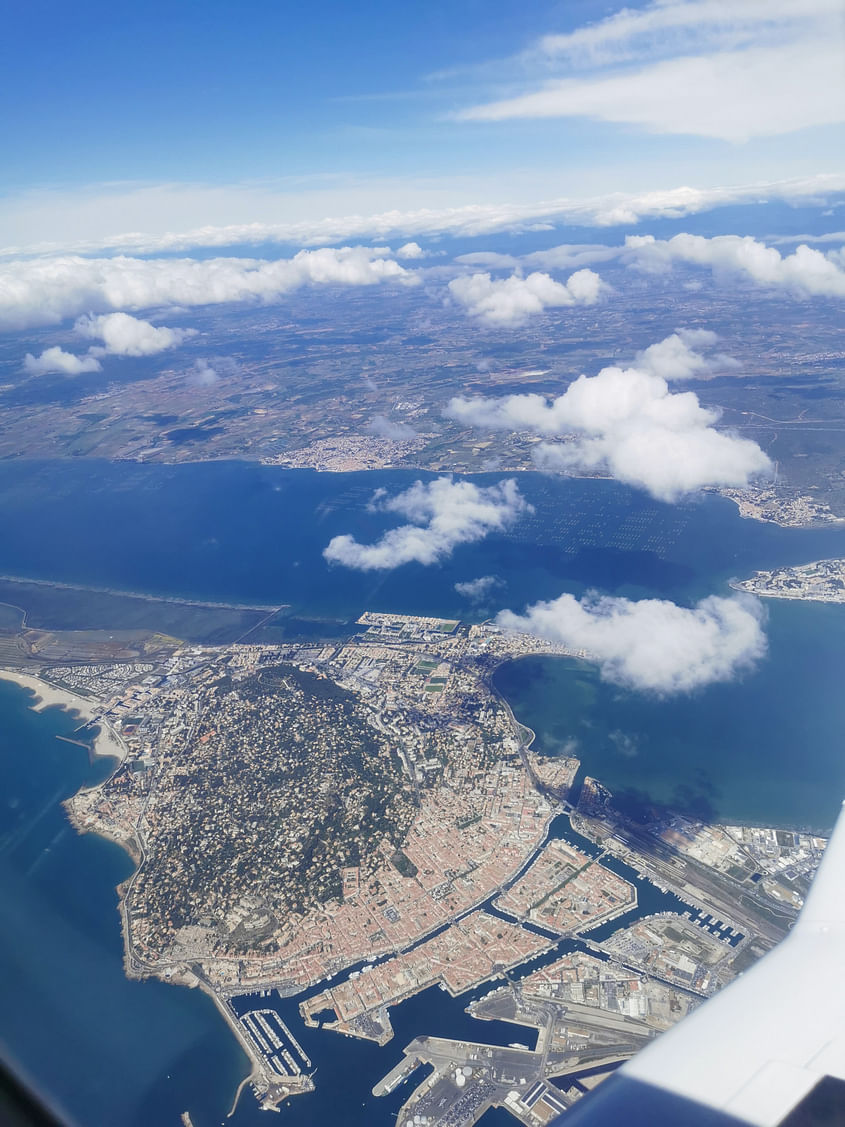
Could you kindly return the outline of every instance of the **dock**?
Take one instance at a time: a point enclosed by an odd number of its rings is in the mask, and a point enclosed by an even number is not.
[[[413,1049],[413,1043],[405,1050],[406,1054],[410,1051],[410,1055],[406,1055],[396,1066],[373,1087],[372,1094],[377,1097],[387,1095],[407,1079],[423,1062]]]

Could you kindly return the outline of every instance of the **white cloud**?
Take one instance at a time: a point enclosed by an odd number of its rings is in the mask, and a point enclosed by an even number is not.
[[[55,323],[72,316],[116,310],[135,310],[171,305],[190,307],[248,300],[270,302],[305,285],[373,285],[386,281],[415,282],[417,277],[385,254],[383,248],[347,247],[298,252],[293,258],[270,261],[243,258],[181,259],[145,259],[124,257],[90,259],[78,256],[10,261],[0,266],[0,329]]]
[[[836,251],[825,253],[801,244],[792,254],[784,256],[777,250],[749,236],[726,235],[709,238],[683,233],[666,240],[658,240],[651,236],[627,236],[625,244],[634,262],[646,269],[664,270],[679,262],[710,267],[717,274],[734,274],[743,276],[764,287],[785,289],[801,296],[845,296],[845,271],[838,262]]]
[[[367,430],[376,436],[396,440],[402,440],[414,437],[417,433],[411,425],[388,419],[384,414],[376,414],[367,426]]]
[[[454,588],[456,592],[474,603],[481,603],[495,590],[504,586],[503,582],[500,578],[490,575],[486,575],[467,581],[454,583]]]
[[[340,535],[332,539],[323,554],[328,561],[359,570],[389,570],[410,562],[431,565],[449,557],[457,545],[478,541],[492,532],[503,531],[512,525],[520,515],[531,510],[512,478],[490,486],[478,486],[468,481],[455,481],[450,477],[442,477],[427,483],[418,481],[405,492],[388,499],[383,490],[378,490],[371,505],[374,510],[401,514],[411,522],[386,532],[374,545],[362,545],[352,535]]]
[[[637,126],[654,133],[691,134],[737,142],[845,121],[845,83],[842,76],[843,24],[840,0],[808,0],[800,5],[779,0],[746,0],[732,5],[720,0],[658,0],[639,10],[625,9],[602,21],[566,35],[546,35],[528,55],[531,87],[519,95],[470,108],[457,115],[459,119],[495,121],[512,118],[577,117]],[[550,77],[537,87],[538,62]]]
[[[579,601],[567,593],[554,600],[535,604],[522,615],[503,610],[496,620],[506,630],[531,633],[587,652],[599,665],[603,679],[635,689],[662,694],[692,691],[714,682],[730,680],[753,667],[766,653],[766,637],[762,628],[763,612],[758,600],[742,597],[708,597],[692,608],[683,608],[669,601],[652,599],[639,601],[589,594]]]
[[[464,254],[455,257],[454,262],[460,265],[493,269],[521,268],[523,259],[516,255],[482,251]]]
[[[492,269],[540,267],[546,269],[563,269],[617,260],[645,272],[659,273],[670,270],[676,262],[708,268],[721,280],[727,281],[734,277],[743,278],[765,288],[780,289],[798,296],[845,296],[845,246],[836,246],[824,251],[800,244],[792,254],[784,255],[774,246],[750,236],[729,235],[710,237],[681,233],[667,240],[660,240],[651,235],[627,235],[623,246],[565,244],[521,256],[505,255],[494,252],[474,252],[454,259],[459,265],[488,267]],[[845,233],[819,235],[814,241],[824,244],[845,243]],[[768,240],[772,243],[801,241],[790,237]]]
[[[230,379],[238,376],[242,370],[241,365],[234,358],[223,356],[213,356],[209,358],[200,358],[195,360],[187,375],[187,383],[192,386],[203,387],[210,387],[224,379]]]
[[[426,252],[420,247],[418,243],[411,241],[399,247],[396,253],[396,257],[401,260],[416,259],[424,257]]]
[[[740,368],[739,362],[724,353],[706,356],[700,350],[714,347],[719,338],[715,332],[700,329],[696,330],[680,329],[663,340],[635,354],[635,366],[667,380],[683,380],[707,375],[719,370]]]
[[[720,53],[704,57],[689,56],[657,63],[635,72],[594,79],[563,79],[532,93],[463,111],[462,120],[498,121],[515,118],[582,117],[613,123],[636,125],[655,133],[690,134],[741,143],[753,137],[780,135],[815,126],[841,123],[845,118],[841,92],[842,47],[832,43],[821,43],[810,53],[803,44]]]
[[[202,358],[195,360],[193,367],[188,376],[187,381],[190,385],[200,387],[209,387],[219,382],[220,378],[217,367],[212,365],[207,359]]]
[[[804,243],[837,243],[841,246],[845,246],[845,231],[838,231],[813,234],[805,233],[799,235],[789,234],[769,237],[768,242],[773,245],[778,245]]]
[[[153,355],[180,345],[185,340],[196,335],[196,330],[154,326],[149,322],[121,312],[96,316],[91,315],[78,319],[74,327],[76,332],[85,339],[102,340],[105,354],[139,357]]]
[[[544,36],[534,50],[550,59],[561,58],[587,66],[642,57],[643,53],[670,55],[686,50],[727,49],[762,40],[780,41],[786,35],[805,34],[810,24],[841,13],[837,0],[804,0],[800,7],[790,0],[730,0],[657,0],[639,9],[624,8],[598,22],[579,28],[568,34]]]
[[[535,266],[546,269],[555,269],[560,270],[577,268],[598,263],[609,261],[620,256],[617,248],[600,244],[564,245],[526,254],[520,262],[525,266]]]
[[[658,392],[639,417],[610,427],[595,436],[570,443],[545,443],[536,449],[537,466],[549,472],[575,470],[608,470],[618,480],[645,490],[657,499],[672,503],[687,494],[708,486],[744,486],[755,476],[771,471],[771,461],[754,441],[711,428],[718,415],[700,408],[693,393],[684,393],[694,402],[682,405],[669,402]],[[605,378],[601,391],[606,403],[615,393],[625,394],[624,378],[627,374],[618,370],[623,379]]]
[[[472,315],[491,325],[512,326],[524,323],[530,315],[542,312],[545,308],[571,306],[577,304],[595,304],[606,287],[597,273],[584,268],[571,275],[566,283],[555,282],[547,273],[535,272],[524,277],[516,273],[505,279],[494,280],[489,273],[478,273],[453,279],[448,287],[452,297]]]
[[[23,364],[25,370],[32,375],[40,375],[48,373],[58,373],[66,375],[74,375],[101,370],[101,364],[97,358],[89,355],[81,357],[67,352],[56,345],[45,350],[37,357],[29,353],[26,354]]]
[[[482,201],[454,206],[429,206],[412,209],[306,218],[282,224],[256,216],[290,212],[289,198],[281,193],[259,200],[245,187],[233,186],[225,190],[225,200],[220,200],[221,189],[177,185],[168,195],[161,189],[98,192],[88,189],[78,201],[55,193],[37,193],[33,199],[4,200],[6,239],[21,238],[20,231],[42,232],[53,229],[53,240],[0,248],[0,257],[13,258],[31,254],[54,255],[58,252],[94,253],[101,251],[147,254],[183,252],[195,247],[224,247],[276,243],[311,247],[352,240],[442,236],[471,237],[493,232],[544,229],[560,224],[590,226],[633,225],[643,218],[677,218],[732,204],[757,204],[774,200],[821,205],[845,189],[845,174],[822,174],[803,178],[704,188],[687,186],[630,193],[617,192],[591,197],[558,197],[500,204]],[[201,226],[185,227],[185,216],[206,212],[213,214],[247,212],[254,217],[250,222],[224,223],[208,220]],[[135,233],[116,233],[117,217],[132,216]],[[70,240],[66,232],[79,228],[98,231],[97,236]],[[161,198],[154,208],[138,201],[138,196]],[[454,188],[443,190],[443,197],[454,196]]]
[[[769,459],[755,442],[714,428],[719,411],[702,407],[694,392],[672,393],[665,378],[687,378],[692,362],[689,345],[679,338],[679,346],[664,341],[653,352],[645,351],[646,363],[663,371],[663,376],[643,367],[624,369],[615,366],[604,368],[595,377],[579,376],[561,396],[551,399],[539,394],[514,395],[499,399],[455,397],[447,404],[446,415],[462,423],[492,429],[525,430],[549,437],[566,437],[569,441],[541,444],[534,450],[537,464],[545,470],[606,469],[617,479],[645,490],[657,498],[668,502],[706,486],[745,485],[754,476],[771,470]],[[671,368],[673,355],[679,366]]]

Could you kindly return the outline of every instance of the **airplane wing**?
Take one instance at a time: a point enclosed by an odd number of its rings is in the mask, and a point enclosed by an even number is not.
[[[845,811],[844,807],[800,916],[787,938],[735,981],[632,1059],[593,1093],[583,1098],[559,1120],[568,1127],[793,1127],[845,1126]]]

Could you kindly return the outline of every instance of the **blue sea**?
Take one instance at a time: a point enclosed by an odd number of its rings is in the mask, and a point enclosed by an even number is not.
[[[293,614],[345,623],[367,608],[483,618],[501,609],[592,587],[633,597],[660,596],[683,602],[725,591],[728,579],[760,568],[845,554],[845,529],[786,530],[741,520],[733,504],[712,495],[682,507],[661,505],[613,482],[520,476],[520,486],[536,510],[509,534],[462,547],[441,567],[408,566],[384,577],[329,568],[320,555],[331,536],[347,531],[369,541],[390,524],[366,508],[375,488],[399,491],[420,475],[398,472],[328,475],[232,463],[165,466],[81,462],[0,463],[0,573],[101,588],[237,603],[291,604]],[[210,1001],[197,991],[124,978],[115,886],[132,872],[129,857],[110,843],[73,832],[60,802],[107,769],[90,765],[84,751],[54,738],[75,728],[74,719],[56,708],[34,714],[25,691],[0,682],[0,872],[4,909],[0,930],[0,1005],[5,1051],[80,1124],[99,1127],[176,1125],[187,1109],[196,1127],[223,1123],[247,1062]],[[839,687],[845,640],[845,608],[769,602],[769,657],[738,684],[711,687],[692,696],[660,701],[605,685],[589,666],[560,659],[528,659],[501,669],[496,682],[522,720],[537,731],[537,748],[551,755],[576,743],[585,773],[598,776],[632,804],[660,799],[739,821],[829,828],[845,788],[845,704]],[[390,1125],[408,1087],[378,1102],[368,1092],[416,1033],[503,1040],[525,1040],[523,1031],[474,1021],[462,1012],[466,1002],[433,989],[398,1008],[393,1015],[397,1037],[384,1049],[299,1026],[294,999],[284,1005],[295,1032],[315,1064],[318,1091],[283,1108],[282,1123]],[[489,605],[472,605],[455,593],[454,583],[491,574],[503,581]],[[267,1122],[247,1090],[230,1124]]]

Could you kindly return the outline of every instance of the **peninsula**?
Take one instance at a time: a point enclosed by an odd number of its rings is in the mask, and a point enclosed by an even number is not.
[[[201,986],[213,994],[254,1061],[256,1091],[270,1104],[311,1086],[308,1076],[270,1052],[274,1044],[257,1019],[247,1026],[228,1002],[248,992],[274,990],[289,996],[362,961],[397,955],[464,915],[505,885],[541,847],[559,798],[572,785],[577,760],[541,761],[522,745],[523,731],[487,682],[497,663],[520,654],[567,652],[529,636],[507,636],[494,627],[396,615],[364,614],[358,635],[340,644],[220,647],[179,646],[153,664],[54,665],[50,678],[100,696],[96,719],[119,730],[129,756],[104,783],[72,797],[66,805],[77,829],[100,833],[125,845],[139,868],[120,890],[127,973]],[[517,960],[549,945],[526,934],[513,948]],[[480,979],[497,972],[503,955],[484,954]]]
[[[497,1064],[485,1047],[425,1042],[407,1060],[434,1063],[435,1072],[408,1104],[408,1123],[443,1079],[454,1088],[457,1127],[467,1127],[497,1102],[529,1125],[533,1106],[567,1106],[578,1094],[554,1095],[547,1081],[600,1060],[624,1058],[777,942],[795,917],[825,841],[798,834],[709,826],[657,810],[648,825],[627,823],[602,785],[587,778],[576,801],[577,758],[543,758],[530,749],[533,738],[491,686],[491,673],[504,661],[531,654],[589,655],[486,624],[367,612],[353,637],[319,643],[188,645],[157,635],[116,660],[110,637],[51,637],[52,661],[17,650],[12,679],[37,691],[43,701],[80,709],[83,728],[94,727],[111,742],[97,746],[117,759],[110,777],[66,801],[75,828],[109,837],[131,853],[136,871],[119,889],[127,974],[198,987],[209,993],[253,1064],[249,1080],[265,1108],[313,1088],[310,1062],[278,1000],[302,994],[301,1013],[307,1024],[384,1044],[393,1036],[389,1009],[437,982],[454,997],[486,983],[507,983],[473,1005],[473,1014],[526,1024],[539,1031],[538,1050]],[[638,904],[643,889],[666,908],[651,920]],[[519,1061],[527,1091],[503,1087]],[[469,1095],[452,1082],[459,1066]]]
[[[845,603],[845,559],[828,559],[797,566],[759,571],[746,580],[732,582],[730,586],[737,590],[748,592],[761,597],[805,600],[832,603]]]

